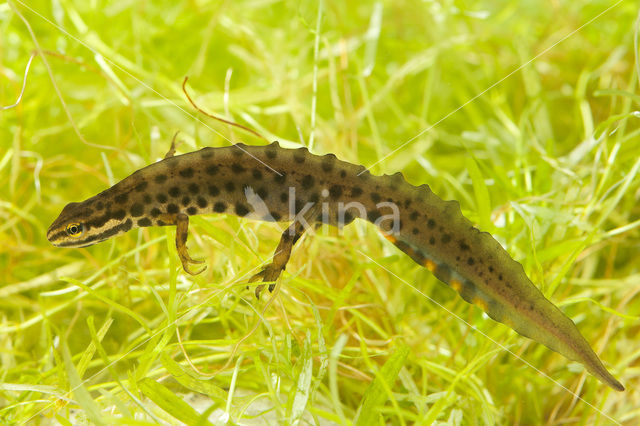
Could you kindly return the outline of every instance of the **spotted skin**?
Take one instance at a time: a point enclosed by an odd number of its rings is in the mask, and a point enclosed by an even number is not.
[[[283,149],[275,142],[265,146],[249,146],[242,144],[221,148],[205,148],[199,151],[176,156],[173,145],[164,160],[143,168],[101,193],[82,202],[68,204],[48,230],[47,237],[54,245],[64,247],[83,247],[100,242],[138,227],[155,226],[176,226],[176,245],[179,257],[186,272],[191,273],[190,264],[197,263],[189,255],[186,246],[189,216],[198,214],[225,213],[266,221],[294,221],[282,237],[272,263],[252,279],[270,283],[269,290],[286,266],[293,246],[306,228],[301,225],[322,222],[341,227],[359,217],[375,223],[392,243],[459,293],[464,300],[481,308],[494,320],[507,324],[520,334],[537,341],[573,360],[583,363],[589,372],[619,392],[625,389],[607,370],[573,323],[533,285],[518,262],[514,261],[490,234],[478,230],[462,215],[457,201],[444,201],[434,194],[427,185],[416,187],[407,183],[401,173],[374,177],[364,167],[339,160],[332,154],[317,157],[304,149]],[[390,204],[396,207],[397,222],[385,219],[393,210]],[[262,289],[261,284],[256,290],[257,297]]]

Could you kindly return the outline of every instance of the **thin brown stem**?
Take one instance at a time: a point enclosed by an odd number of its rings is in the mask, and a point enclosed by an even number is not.
[[[199,112],[209,117],[226,124],[234,126],[252,134],[257,137],[266,141],[266,142],[270,142],[268,140],[256,131],[240,124],[230,121],[214,115],[205,111],[198,106],[192,99],[188,93],[186,87],[188,76],[185,76],[182,86],[183,91],[186,97],[192,106]]]

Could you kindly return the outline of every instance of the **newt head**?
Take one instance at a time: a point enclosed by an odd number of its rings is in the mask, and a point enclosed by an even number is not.
[[[114,212],[104,211],[99,214],[88,199],[84,202],[73,202],[66,205],[47,231],[47,238],[54,246],[63,247],[84,247],[98,243],[118,234],[128,231],[132,226],[131,218],[127,218],[124,210]]]

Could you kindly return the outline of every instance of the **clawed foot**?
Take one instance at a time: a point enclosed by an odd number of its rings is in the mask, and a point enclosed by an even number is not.
[[[197,275],[201,273],[207,269],[207,266],[205,265],[199,270],[195,272],[191,270],[189,264],[201,264],[206,263],[202,260],[195,260],[190,257],[186,251],[180,255],[180,258],[184,271],[191,275]]]
[[[264,267],[261,271],[252,276],[248,281],[250,283],[258,281],[262,281],[264,283],[271,283],[267,286],[270,293],[274,291],[276,284],[275,282],[278,278],[281,272],[281,269],[277,268],[271,263]],[[255,290],[255,295],[258,300],[262,291],[264,290],[265,284],[259,284]],[[247,290],[249,287],[247,285]]]

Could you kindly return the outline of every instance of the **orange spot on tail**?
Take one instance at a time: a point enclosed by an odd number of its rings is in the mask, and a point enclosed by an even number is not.
[[[395,244],[397,240],[393,235],[389,234],[383,234],[384,237],[389,241],[394,244]]]
[[[488,306],[486,302],[482,299],[478,298],[476,298],[473,300],[473,304],[474,304],[484,311],[486,312],[488,308]]]
[[[431,260],[427,259],[424,266],[431,272],[433,273],[437,268],[437,265]]]
[[[450,283],[450,285],[455,291],[460,292],[462,288],[462,284],[459,280],[453,279],[452,279]]]

